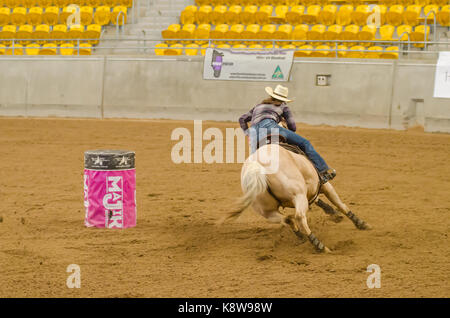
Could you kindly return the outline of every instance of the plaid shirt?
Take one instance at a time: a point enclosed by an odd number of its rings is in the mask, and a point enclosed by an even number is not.
[[[251,125],[255,125],[264,119],[272,119],[278,123],[279,123],[283,117],[286,121],[288,129],[295,132],[296,130],[296,125],[292,114],[288,106],[284,102],[281,106],[277,106],[270,104],[260,104],[251,109],[248,113],[243,114],[239,119],[240,125],[246,135],[248,134],[248,122],[251,121]]]

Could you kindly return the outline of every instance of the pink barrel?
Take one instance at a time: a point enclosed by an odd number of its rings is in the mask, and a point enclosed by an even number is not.
[[[87,227],[110,228],[127,228],[136,226],[136,186],[135,163],[135,153],[130,151],[112,150],[95,150],[91,151],[86,151],[84,157],[85,162],[84,179],[84,203],[86,212],[85,219],[85,224]]]

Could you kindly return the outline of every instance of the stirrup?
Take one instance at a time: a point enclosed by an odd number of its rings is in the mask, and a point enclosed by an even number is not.
[[[332,168],[330,168],[326,171],[321,173],[319,173],[321,179],[321,183],[324,184],[331,180],[335,178],[336,174],[336,170]]]

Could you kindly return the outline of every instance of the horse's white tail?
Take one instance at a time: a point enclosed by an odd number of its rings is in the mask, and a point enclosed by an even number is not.
[[[237,207],[234,211],[229,213],[223,220],[237,217],[249,206],[253,203],[258,195],[262,194],[266,190],[268,186],[266,176],[264,172],[264,167],[260,163],[254,160],[245,163],[241,178],[241,182],[244,195],[238,199]]]

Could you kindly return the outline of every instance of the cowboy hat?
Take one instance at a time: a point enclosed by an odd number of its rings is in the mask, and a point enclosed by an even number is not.
[[[266,93],[273,97],[273,98],[286,102],[290,102],[293,100],[288,99],[288,88],[281,85],[277,85],[274,90],[270,87],[266,87],[265,89]]]

